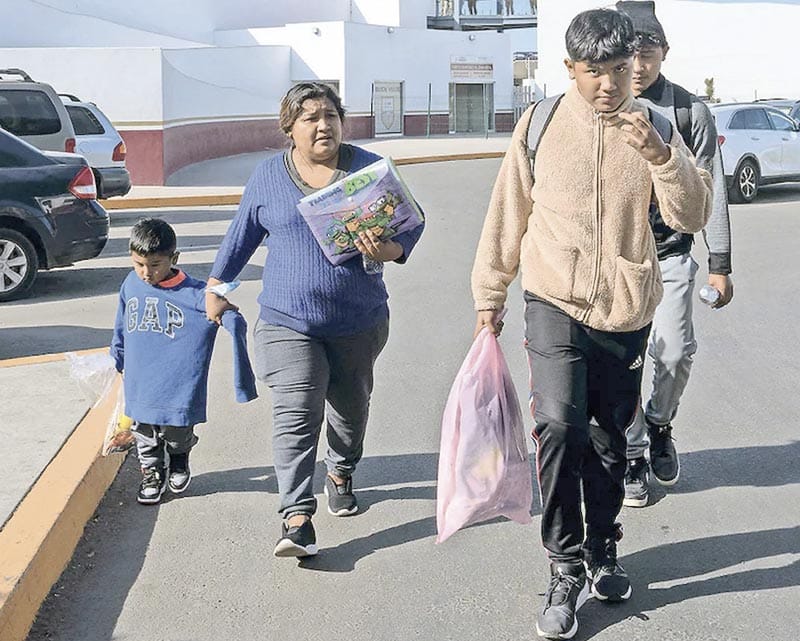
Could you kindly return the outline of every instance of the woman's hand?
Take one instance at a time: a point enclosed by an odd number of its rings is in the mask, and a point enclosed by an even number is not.
[[[381,241],[371,230],[361,231],[354,240],[354,243],[359,252],[365,255],[370,259],[382,262],[389,262],[399,259],[403,254],[403,246],[393,240]]]

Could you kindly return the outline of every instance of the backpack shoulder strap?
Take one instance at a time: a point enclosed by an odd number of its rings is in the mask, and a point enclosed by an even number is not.
[[[673,84],[674,105],[677,127],[687,147],[691,150],[693,145],[692,132],[692,115],[691,94],[685,89],[679,85]]]
[[[659,134],[663,141],[668,145],[672,138],[673,130],[672,123],[667,118],[648,106],[648,111],[649,119],[653,126]]]
[[[532,177],[534,174],[534,165],[536,153],[541,138],[553,115],[558,104],[563,96],[563,94],[559,94],[541,100],[535,104],[528,129],[527,144],[528,157],[529,157]]]

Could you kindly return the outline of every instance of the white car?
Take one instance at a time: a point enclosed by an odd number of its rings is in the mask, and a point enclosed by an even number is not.
[[[68,94],[59,94],[74,128],[76,141],[75,152],[85,157],[95,174],[98,194],[98,199],[125,195],[131,189],[131,179],[125,164],[126,148],[123,139],[106,116],[94,103],[81,101],[75,96]]]
[[[800,181],[800,125],[780,110],[757,103],[715,104],[708,106],[715,119],[729,194],[730,202],[748,203],[754,200],[761,185],[785,182]]]

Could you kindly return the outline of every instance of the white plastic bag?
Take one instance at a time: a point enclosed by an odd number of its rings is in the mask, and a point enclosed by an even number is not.
[[[94,353],[79,355],[73,352],[69,352],[64,355],[70,366],[70,375],[78,384],[81,389],[93,402],[95,406],[108,394],[117,376],[114,359],[107,353]]]
[[[70,375],[78,384],[81,389],[94,403],[93,407],[97,406],[113,392],[115,382],[119,378],[114,359],[107,353],[96,353],[81,355],[69,352],[65,356],[70,365]],[[112,453],[126,451],[135,443],[131,429],[132,421],[125,415],[124,388],[120,380],[116,394],[114,409],[109,416],[105,432],[102,450],[103,457]]]

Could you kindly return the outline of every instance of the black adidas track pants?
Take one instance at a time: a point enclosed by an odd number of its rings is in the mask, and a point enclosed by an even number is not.
[[[626,460],[626,430],[633,421],[639,404],[643,356],[650,325],[633,332],[603,332],[581,324],[553,305],[525,291],[525,336],[531,379],[531,409],[535,420],[536,466],[543,511],[541,527],[542,540],[550,558],[555,561],[572,561],[580,558],[584,534],[604,538],[614,534],[614,524],[622,506]],[[585,509],[586,533],[581,505],[582,496]]]

